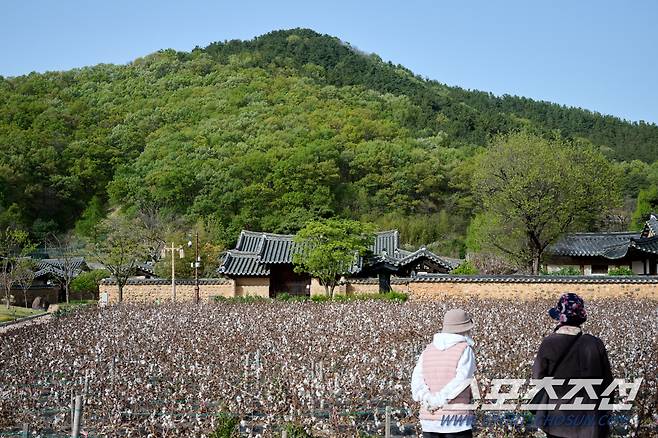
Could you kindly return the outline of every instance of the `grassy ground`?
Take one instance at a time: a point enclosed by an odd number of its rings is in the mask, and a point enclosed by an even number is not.
[[[0,305],[0,323],[3,322],[13,321],[13,320],[37,314],[44,313],[42,310],[33,310],[29,308],[10,306],[8,310],[5,305]]]
[[[86,306],[97,305],[99,301],[95,300],[72,300],[68,303],[64,303],[66,302],[56,304],[58,305],[57,310],[55,314],[57,316],[63,316],[71,312],[82,308]]]

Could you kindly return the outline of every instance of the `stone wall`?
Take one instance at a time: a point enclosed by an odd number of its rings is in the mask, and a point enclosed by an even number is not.
[[[129,302],[154,302],[172,300],[172,294],[171,281],[164,279],[144,279],[142,280],[130,280],[123,290],[123,300]],[[200,279],[199,295],[202,301],[212,300],[215,296],[234,297],[234,285],[232,281],[224,279]],[[181,280],[176,282],[176,300],[185,301],[190,301],[194,299],[194,282],[189,280]],[[118,302],[118,289],[115,282],[110,280],[103,280],[99,286],[99,294],[108,293],[109,304]]]
[[[320,284],[319,280],[316,278],[312,278],[311,280],[310,293],[311,296],[323,296],[326,294],[324,286]],[[336,292],[339,293],[340,291],[339,292],[340,287],[336,287]]]
[[[270,284],[269,277],[239,277],[234,280],[234,285],[233,296],[239,297],[252,296],[258,296],[268,298],[269,296],[269,290]]]
[[[447,297],[474,298],[518,299],[527,300],[542,298],[555,299],[564,292],[574,292],[587,299],[628,297],[658,299],[658,277],[654,276],[619,277],[593,276],[556,277],[552,276],[465,276],[430,275],[407,279],[392,279],[392,290],[408,293],[412,299],[443,299]],[[200,279],[200,296],[202,300],[209,300],[216,296],[232,297],[251,296],[269,297],[269,277],[253,277],[252,278],[222,279]],[[124,300],[129,301],[153,302],[171,299],[171,285],[169,280],[161,279],[132,280],[124,289]],[[349,283],[336,288],[336,293],[358,294],[377,293],[379,285],[377,279],[352,279]],[[177,281],[177,300],[194,300],[194,283],[190,280]],[[109,293],[109,300],[112,304],[117,301],[117,288],[113,281],[103,280],[100,286],[100,293]],[[324,295],[324,289],[315,278],[311,284],[311,295]]]
[[[372,280],[367,280],[360,282],[352,282],[346,284],[346,294],[358,294],[379,293],[379,283],[377,279]],[[392,290],[402,291],[406,292],[407,290],[406,286],[400,287],[396,285],[392,285]]]
[[[533,283],[447,283],[416,282],[408,284],[408,291],[414,299],[439,299],[447,297],[503,298],[510,298],[528,300],[539,298],[557,299],[562,293],[569,292],[575,293],[586,299],[625,297],[647,298],[658,299],[657,291],[658,285],[650,284],[585,284]]]
[[[30,307],[36,297],[40,297],[45,300],[50,304],[55,304],[59,302],[59,288],[55,287],[31,287],[26,292],[27,303],[25,303],[24,293],[22,289],[15,288],[11,290],[11,294],[13,297],[12,305],[23,307]],[[78,299],[78,298],[71,296],[71,299]],[[3,294],[2,298],[4,298]]]
[[[646,298],[658,300],[658,277],[639,276],[631,277],[583,276],[564,277],[540,276],[453,276],[430,275],[411,279],[392,279],[392,290],[408,293],[412,299],[442,299],[447,297],[474,298],[519,299],[528,300],[540,298],[557,298],[561,293],[574,292],[587,299],[626,297]],[[377,279],[354,279],[347,287],[347,294],[377,293],[378,289]]]

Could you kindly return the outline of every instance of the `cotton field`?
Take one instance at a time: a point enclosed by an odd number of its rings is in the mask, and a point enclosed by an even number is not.
[[[503,301],[419,302],[398,303],[375,301],[339,303],[283,302],[202,304],[128,305],[82,311],[62,318],[0,334],[0,432],[20,432],[26,423],[34,437],[70,434],[72,394],[84,396],[83,431],[90,436],[208,436],[217,426],[219,411],[237,416],[242,436],[278,436],[285,425],[299,424],[314,436],[383,436],[385,406],[392,407],[392,435],[413,436],[419,433],[416,404],[411,400],[409,381],[417,357],[439,328],[444,311],[458,305],[471,312],[477,325],[473,332],[478,367],[477,378],[484,395],[492,378],[529,378],[533,356],[543,336],[552,331],[553,323],[545,313],[555,300],[518,302]],[[628,425],[617,429],[619,436],[656,436],[658,396],[656,386],[658,363],[658,309],[656,302],[625,299],[588,302],[589,318],[584,329],[604,339],[616,378],[645,378]],[[536,432],[519,425],[476,427],[476,436],[536,436]]]

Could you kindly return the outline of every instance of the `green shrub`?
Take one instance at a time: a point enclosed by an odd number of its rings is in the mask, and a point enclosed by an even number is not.
[[[213,299],[215,302],[222,303],[241,303],[245,304],[254,303],[260,303],[265,302],[270,300],[264,297],[256,296],[244,296],[234,297],[214,296]]]
[[[68,303],[62,303],[58,304],[58,310],[53,313],[56,318],[60,318],[62,317],[78,311],[88,306],[96,306],[99,302],[95,300],[73,300]]]
[[[232,438],[239,437],[239,430],[238,426],[239,422],[239,419],[230,413],[222,411],[217,414],[216,419],[216,426],[213,432],[210,433],[209,438]]]
[[[337,295],[332,298],[322,295],[312,296],[311,300],[315,302],[344,302],[357,301],[378,300],[393,301],[404,302],[408,299],[408,295],[405,293],[397,291],[393,291],[385,293],[371,293],[349,294],[347,295],[343,294]]]
[[[72,280],[70,286],[72,292],[79,293],[93,293],[95,296],[98,292],[98,284],[100,280],[109,276],[110,275],[108,271],[101,269],[85,272],[80,274]]]
[[[407,293],[402,292],[393,290],[387,293],[381,294],[385,297],[383,299],[394,301],[406,302],[408,298],[409,297]]]
[[[451,271],[450,274],[457,275],[475,275],[479,273],[477,269],[470,261],[466,260],[467,261],[462,262],[459,266]]]
[[[277,293],[275,297],[276,301],[293,302],[299,302],[306,301],[310,298],[308,296],[298,295],[293,295],[286,292],[281,292],[283,293]]]
[[[408,295],[405,293],[397,291],[392,291],[385,293],[367,293],[351,295],[347,296],[348,300],[378,300],[393,301],[404,302],[408,299]]]
[[[635,275],[633,271],[629,268],[624,266],[609,270],[608,275],[611,276],[630,276]]]
[[[213,298],[214,302],[223,303],[243,303],[243,304],[275,301],[286,302],[303,302],[310,301],[315,303],[336,302],[340,303],[344,302],[370,300],[381,300],[401,302],[405,302],[408,298],[408,294],[398,291],[393,291],[386,293],[373,293],[351,294],[347,295],[343,294],[336,295],[332,298],[323,294],[310,296],[303,296],[293,295],[285,292],[276,294],[275,300],[257,296],[234,297],[214,296]]]
[[[293,423],[287,423],[283,428],[287,433],[288,438],[312,438],[313,436],[307,432],[305,428],[301,425]]]
[[[311,301],[318,303],[319,302],[326,302],[331,301],[331,297],[324,295],[314,295],[312,296],[311,297]]]

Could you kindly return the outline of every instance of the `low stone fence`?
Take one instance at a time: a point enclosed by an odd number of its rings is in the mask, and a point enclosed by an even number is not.
[[[165,279],[132,279],[124,286],[123,293],[123,300],[133,302],[155,302],[169,300],[172,298],[171,280]],[[234,297],[234,286],[232,281],[228,279],[217,278],[215,279],[199,279],[199,291],[200,299],[204,301],[212,300],[215,296]],[[176,299],[182,301],[190,301],[194,299],[194,280],[176,280]],[[114,303],[118,301],[118,290],[115,280],[105,279],[100,282],[99,289],[100,295],[107,294],[109,303]]]
[[[519,275],[499,276],[485,276],[424,275],[411,278],[391,278],[392,289],[410,294],[411,299],[442,299],[450,297],[469,298],[521,299],[526,300],[541,298],[555,299],[564,292],[574,292],[587,299],[628,297],[658,300],[658,276],[630,276],[626,277],[590,276],[523,276]],[[211,300],[217,296],[229,297],[242,296],[268,296],[269,284],[266,276],[260,280],[256,278],[249,282],[242,281],[237,283],[230,279],[220,278],[199,280],[201,301]],[[172,299],[171,281],[166,279],[131,279],[124,288],[124,300],[135,302],[156,302]],[[377,278],[352,279],[336,292],[350,294],[378,292],[379,284]],[[183,301],[194,299],[194,280],[176,280],[176,299]],[[118,302],[118,290],[115,281],[106,279],[100,282],[100,294],[108,293],[109,303]]]
[[[528,276],[524,275],[490,276],[479,275],[467,276],[441,275],[425,275],[412,278],[396,278],[391,281],[392,289],[408,293],[412,299],[440,299],[448,297],[473,298],[519,299],[528,300],[540,298],[557,298],[561,293],[574,292],[586,299],[628,297],[653,299],[658,301],[658,276],[622,276],[618,277],[600,276]],[[365,293],[376,292],[378,287],[377,279],[353,279],[347,287],[347,293]]]

